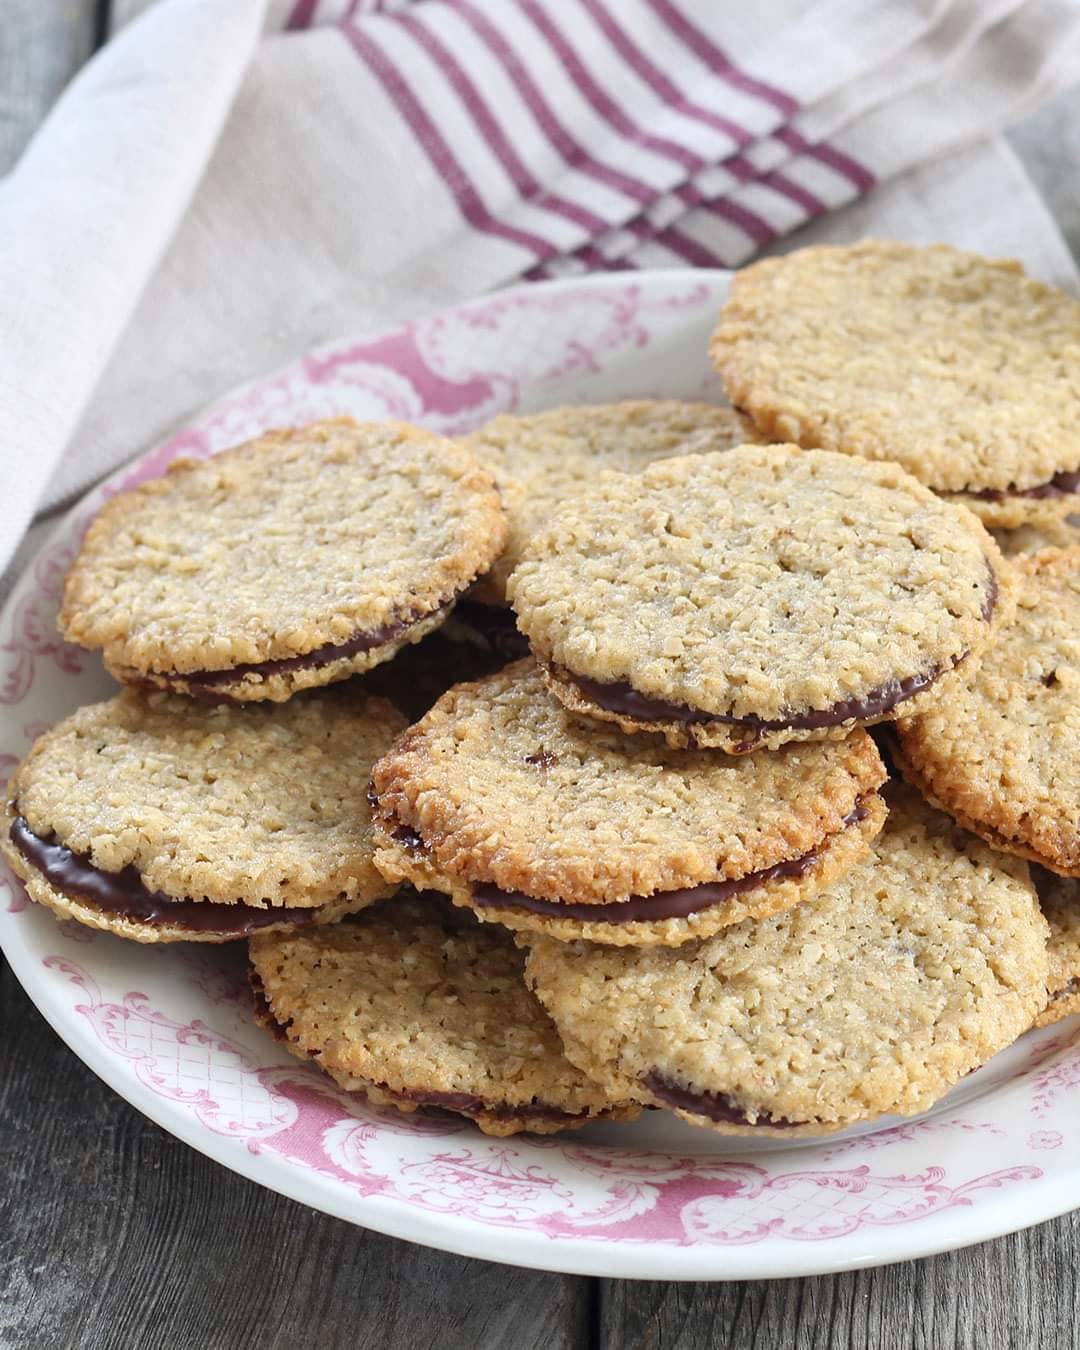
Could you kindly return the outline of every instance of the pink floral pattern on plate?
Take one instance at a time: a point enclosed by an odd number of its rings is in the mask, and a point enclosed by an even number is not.
[[[0,867],[0,940],[22,982],[66,1040],[121,1093],[211,1156],[306,1202],[385,1231],[503,1260],[599,1273],[696,1278],[788,1274],[894,1259],[1007,1231],[1080,1202],[1080,1142],[1074,1122],[1080,1100],[1080,1037],[1075,1022],[1030,1035],[960,1086],[929,1116],[795,1147],[764,1141],[726,1141],[650,1112],[633,1126],[596,1126],[564,1136],[489,1140],[456,1116],[378,1110],[286,1054],[249,1020],[240,954],[219,949],[143,948],[65,925],[31,904],[14,878]],[[94,656],[66,646],[54,632],[62,579],[88,523],[109,495],[159,475],[179,455],[206,456],[272,426],[338,414],[411,419],[455,435],[499,412],[629,396],[718,396],[704,346],[727,282],[720,274],[671,274],[522,288],[373,337],[335,342],[223,399],[173,437],[95,491],[68,517],[17,587],[0,619],[0,774],[8,775],[35,735],[80,704],[108,695],[113,687]],[[83,939],[78,962],[56,950],[58,936]]]

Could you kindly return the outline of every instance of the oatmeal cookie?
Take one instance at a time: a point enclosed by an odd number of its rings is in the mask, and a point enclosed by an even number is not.
[[[1035,1025],[1041,1027],[1050,1025],[1080,1011],[1080,880],[1059,877],[1042,869],[1035,869],[1036,885],[1042,909],[1050,928],[1049,957],[1048,1004],[1035,1021]]]
[[[996,848],[1032,859],[1065,876],[1080,876],[1080,548],[1049,550],[1013,559],[1020,582],[1016,617],[1002,632],[980,666],[951,699],[897,725],[901,768],[910,781],[961,823]]]
[[[987,259],[943,245],[928,247],[868,239],[853,246],[816,246],[757,263],[736,274],[709,351],[732,400],[768,438],[897,462],[935,491],[955,495],[990,525],[1011,528],[1030,521],[1051,520],[1080,509],[1080,392],[1074,375],[1080,360],[1080,300],[1027,276],[1017,262]]]
[[[693,402],[636,400],[607,405],[568,406],[526,416],[502,415],[463,440],[488,467],[498,482],[508,517],[507,544],[490,571],[478,580],[471,594],[480,601],[495,605],[505,604],[505,585],[531,535],[547,524],[560,503],[586,488],[603,469],[636,473],[655,460],[727,448],[755,439],[749,420],[729,408]]]
[[[1004,556],[1012,557],[1018,554],[1038,552],[1046,548],[1066,548],[1080,545],[1080,514],[1072,514],[1061,520],[1033,525],[1026,525],[1013,529],[995,529],[991,531]]]
[[[279,1037],[297,1057],[312,1059],[344,1089],[362,1091],[373,1103],[412,1113],[419,1107],[439,1107],[471,1118],[487,1134],[502,1136],[526,1130],[545,1134],[580,1126],[596,1118],[631,1119],[640,1109],[606,1093],[567,1061],[551,1020],[523,984],[523,957],[505,930],[479,924],[440,897],[404,893],[334,927],[289,934],[256,935],[249,944],[257,1020]]]
[[[843,741],[789,746],[771,755],[732,757],[712,751],[668,748],[660,738],[626,736],[610,725],[582,723],[549,696],[532,662],[526,661],[449,692],[381,758],[371,774],[379,841],[375,862],[389,880],[442,891],[483,918],[567,940],[583,937],[610,944],[678,944],[740,921],[790,908],[834,880],[861,858],[885,817],[878,791],[886,772],[870,736],[860,729]]]
[[[333,921],[395,891],[374,867],[372,825],[366,790],[371,767],[405,725],[405,719],[384,700],[364,698],[344,689],[314,693],[283,706],[206,706],[160,691],[126,690],[107,702],[82,708],[40,737],[9,783],[0,850],[34,900],[84,924],[142,942],[229,940],[263,927]]]
[[[737,754],[790,741],[845,737],[852,727],[890,719],[945,698],[960,665],[972,666],[1012,608],[1011,572],[989,534],[966,509],[947,504],[896,465],[775,444],[659,461],[636,477],[607,473],[585,495],[563,505],[551,527],[534,536],[508,584],[509,598],[551,689],[573,712],[616,723],[625,731],[661,732],[672,745],[711,746]]]
[[[502,549],[506,526],[494,481],[471,452],[448,440],[402,423],[358,423],[342,418],[267,434],[206,460],[176,460],[163,477],[112,498],[93,523],[66,580],[59,626],[69,641],[101,650],[108,670],[123,682],[157,685],[209,701],[284,701],[298,690],[320,686],[369,669],[442,624],[455,600]]]
[[[690,1122],[726,1133],[792,1136],[826,1133],[886,1114],[917,1114],[1027,1029],[1046,1001],[1047,931],[1024,861],[994,853],[902,787],[889,791],[889,819],[867,857],[826,892],[788,912],[728,928],[713,937],[675,949],[617,949],[528,935],[527,981],[554,1019],[569,1058],[609,1091],[675,1112]]]

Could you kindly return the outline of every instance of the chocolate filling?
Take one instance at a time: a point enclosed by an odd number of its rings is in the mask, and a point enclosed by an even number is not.
[[[207,932],[238,938],[258,929],[285,921],[302,926],[316,921],[321,911],[317,908],[288,908],[260,909],[242,904],[228,905],[174,898],[147,889],[133,864],[117,872],[106,872],[51,838],[45,839],[33,833],[24,817],[16,816],[8,835],[19,852],[61,893],[72,899],[85,901],[98,910],[149,925],[162,924],[176,925],[194,932]]]
[[[553,664],[551,668],[561,677],[576,685],[586,697],[604,709],[637,721],[676,721],[684,724],[719,723],[745,729],[752,738],[738,750],[749,749],[766,734],[773,731],[824,729],[839,725],[851,719],[861,723],[881,716],[932,685],[944,672],[943,668],[935,667],[924,673],[885,682],[860,698],[843,700],[823,710],[809,710],[803,713],[789,712],[774,720],[702,712],[688,706],[641,695],[626,681],[596,681],[576,674],[563,666]],[[990,622],[998,599],[997,577],[988,563],[989,586],[980,614],[984,622]],[[949,669],[955,669],[967,656],[966,651],[953,660]]]
[[[625,922],[654,922],[687,917],[777,879],[800,878],[817,863],[829,841],[801,856],[748,874],[742,877],[613,902],[586,904],[538,899],[517,891],[504,891],[489,883],[473,884],[471,902],[479,908],[509,908],[557,918],[569,918],[584,922],[616,923]],[[869,813],[866,803],[873,793],[857,798],[856,807],[843,819],[842,826],[846,828],[865,819]]]
[[[1080,494],[1080,471],[1074,472],[1060,472],[1047,482],[1025,490],[1014,489],[1000,490],[993,489],[973,490],[964,490],[960,495],[993,502],[998,502],[1011,498],[1044,499],[1070,495]]]
[[[530,649],[527,639],[517,628],[514,610],[463,600],[455,607],[454,618],[471,627],[488,643],[493,653],[501,658],[505,664],[528,656]]]
[[[715,1122],[746,1126],[767,1126],[780,1129],[796,1127],[801,1124],[815,1124],[820,1122],[795,1122],[783,1117],[775,1117],[759,1111],[754,1121],[749,1119],[746,1111],[730,1095],[705,1092],[695,1093],[680,1087],[663,1076],[659,1070],[653,1069],[641,1080],[649,1092],[670,1107],[705,1117]]]
[[[1072,978],[1063,986],[1053,992],[1050,998],[1050,1003],[1070,997],[1080,992],[1080,978]]]
[[[372,1084],[381,1092],[400,1102],[447,1110],[470,1116],[485,1115],[500,1121],[520,1119],[551,1121],[577,1120],[588,1116],[588,1111],[568,1112],[556,1107],[537,1103],[514,1106],[506,1103],[491,1105],[475,1094],[428,1090],[393,1090],[384,1084]],[[249,966],[249,977],[252,989],[256,1021],[280,1041],[285,1043],[289,1040],[286,1029],[276,1018],[268,1000],[260,977],[254,967]]]
[[[342,643],[329,643],[298,656],[238,665],[221,670],[165,673],[163,678],[185,682],[194,697],[201,697],[210,692],[216,696],[221,686],[237,682],[252,674],[265,678],[302,669],[313,669],[384,645],[431,617],[449,612],[452,602],[446,601],[432,610],[396,620],[378,629],[359,633]]]
[[[248,962],[248,978],[252,993],[255,1021],[282,1043],[288,1044],[287,1028],[277,1020],[266,997],[265,990],[261,977],[253,964]]]

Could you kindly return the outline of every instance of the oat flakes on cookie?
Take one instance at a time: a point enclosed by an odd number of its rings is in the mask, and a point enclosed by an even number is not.
[[[889,817],[869,856],[813,901],[785,913],[729,928],[709,939],[677,949],[630,950],[530,937],[526,979],[555,1020],[569,1058],[610,1091],[652,1105],[670,1108],[690,1122],[726,1133],[791,1136],[826,1133],[889,1114],[911,1115],[924,1111],[958,1081],[1026,1031],[1046,1002],[1047,930],[1024,862],[994,853],[900,786],[888,791]]]
[[[107,702],[84,707],[40,737],[9,783],[0,837],[0,853],[25,883],[29,896],[62,916],[140,942],[231,940],[261,928],[331,922],[395,891],[374,867],[372,829],[366,791],[371,766],[406,723],[390,704],[342,689],[317,692],[283,706],[208,706],[159,691],[126,690]]]
[[[996,848],[1032,859],[1065,876],[1080,876],[1080,546],[1064,550],[1047,550],[1013,559],[1020,584],[1016,617],[1005,627],[977,670],[947,701],[898,724],[901,769],[930,799]]]
[[[1080,545],[1080,514],[1074,514],[1059,520],[1021,526],[1014,529],[991,529],[992,533],[1004,556],[1012,557],[1018,554],[1038,552],[1046,548],[1066,548]]]
[[[1042,1027],[1056,1023],[1075,1013],[1080,1013],[1080,880],[1064,878],[1036,867],[1033,872],[1042,910],[1050,926],[1048,1002],[1035,1021],[1035,1026]]]
[[[749,420],[729,408],[694,402],[636,400],[607,405],[568,406],[526,416],[501,415],[462,441],[489,467],[499,483],[509,523],[506,547],[489,572],[478,581],[471,594],[484,603],[505,604],[505,584],[531,535],[550,522],[551,515],[566,498],[583,491],[603,469],[636,473],[655,460],[733,447],[754,438]]]
[[[270,433],[204,461],[177,460],[164,477],[114,497],[94,521],[66,581],[59,625],[69,641],[102,650],[106,666],[121,681],[156,685],[212,701],[285,700],[298,690],[330,683],[375,666],[441,624],[458,595],[488,566],[504,544],[505,522],[494,481],[471,452],[434,434],[398,422],[362,423],[343,418]]]
[[[869,239],[853,246],[809,248],[754,264],[736,274],[709,351],[732,400],[768,438],[899,462],[924,484],[969,505],[989,525],[1011,527],[1080,510],[1080,389],[1074,376],[1080,359],[1080,300],[1026,276],[1017,262],[987,259],[943,245],[926,247]]]
[[[362,1091],[373,1103],[411,1112],[420,1107],[437,1107],[470,1117],[487,1134],[504,1136],[527,1130],[545,1134],[581,1126],[596,1118],[632,1119],[640,1109],[605,1093],[566,1060],[554,1025],[523,983],[523,957],[506,931],[480,924],[439,897],[404,893],[340,924],[300,933],[256,935],[249,944],[257,1019],[301,1058],[311,1058],[344,1089]]]
[[[789,746],[772,755],[731,757],[710,750],[669,749],[660,738],[624,735],[614,727],[581,722],[550,697],[531,660],[476,682],[452,689],[378,761],[371,775],[379,840],[375,863],[388,879],[444,892],[485,919],[567,940],[583,937],[615,945],[678,944],[748,918],[776,913],[813,895],[861,859],[884,820],[885,806],[877,791],[886,775],[869,733],[858,729],[846,741]]]
[[[551,526],[533,537],[508,584],[508,595],[551,689],[571,710],[633,731],[660,732],[674,745],[710,746],[741,753],[790,741],[845,737],[853,726],[872,724],[936,702],[959,677],[955,667],[973,665],[1012,606],[1010,571],[993,540],[972,514],[937,497],[896,465],[789,446],[751,446],[657,462],[636,477],[610,473],[561,508]]]

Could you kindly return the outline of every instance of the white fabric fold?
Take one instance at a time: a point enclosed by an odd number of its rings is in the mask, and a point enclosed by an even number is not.
[[[164,4],[119,37],[107,59],[90,63],[71,85],[0,190],[0,309],[5,321],[5,340],[0,352],[0,454],[3,458],[5,499],[0,519],[0,562],[7,560],[31,520],[46,484],[197,185],[257,39],[263,17],[261,0],[233,0],[222,14],[211,0],[190,0],[183,10]]]

